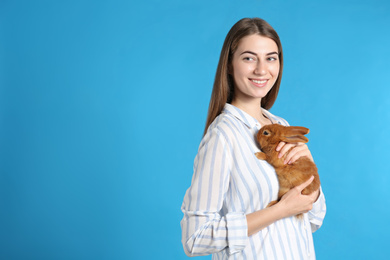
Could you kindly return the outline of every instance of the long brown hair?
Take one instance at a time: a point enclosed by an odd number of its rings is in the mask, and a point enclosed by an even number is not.
[[[261,101],[261,108],[269,109],[273,106],[278,94],[282,76],[283,66],[283,55],[282,46],[278,35],[274,29],[264,20],[259,18],[244,18],[239,21],[231,28],[226,37],[222,48],[214,82],[204,133],[205,134],[209,126],[222,111],[226,103],[230,103],[232,101],[234,93],[234,82],[232,76],[228,73],[232,58],[238,46],[239,42],[243,37],[256,34],[272,39],[278,45],[280,68],[279,75],[274,85],[265,97]]]

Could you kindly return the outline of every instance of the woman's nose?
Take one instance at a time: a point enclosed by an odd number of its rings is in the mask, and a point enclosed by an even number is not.
[[[254,73],[259,75],[263,75],[266,74],[266,64],[263,63],[265,62],[261,62],[259,61],[256,66]]]

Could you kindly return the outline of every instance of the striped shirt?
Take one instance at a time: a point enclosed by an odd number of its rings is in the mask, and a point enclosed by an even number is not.
[[[326,211],[325,199],[322,190],[320,197],[313,205],[313,209],[304,215],[303,221],[294,217],[290,217],[279,220],[253,235],[248,237],[246,214],[263,209],[273,200],[277,199],[279,185],[274,168],[265,161],[256,158],[255,153],[260,151],[255,138],[256,134],[261,127],[258,121],[243,111],[227,103],[223,111],[210,126],[199,147],[198,153],[194,162],[194,172],[191,186],[186,192],[182,206],[184,216],[181,222],[183,247],[187,255],[193,256],[213,254],[212,259],[315,259],[312,232],[316,231],[322,224]],[[289,125],[284,119],[273,115],[266,110],[262,110],[273,123]]]

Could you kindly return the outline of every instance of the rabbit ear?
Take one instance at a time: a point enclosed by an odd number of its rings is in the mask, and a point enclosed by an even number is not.
[[[283,131],[282,137],[282,141],[287,142],[301,142],[306,143],[308,142],[308,138],[304,136],[305,134],[309,133],[310,130],[308,128],[296,126],[288,126],[290,127],[286,127]]]

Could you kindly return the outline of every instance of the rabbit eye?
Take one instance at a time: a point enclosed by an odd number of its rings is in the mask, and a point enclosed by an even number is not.
[[[270,134],[266,129],[263,133],[263,135],[268,136]]]

